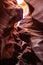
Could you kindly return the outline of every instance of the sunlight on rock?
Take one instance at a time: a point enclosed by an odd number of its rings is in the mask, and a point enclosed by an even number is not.
[[[19,5],[23,10],[23,18],[25,18],[29,13],[29,7],[24,0],[17,0],[17,2]]]

